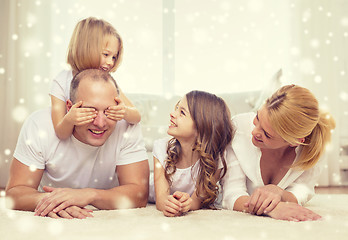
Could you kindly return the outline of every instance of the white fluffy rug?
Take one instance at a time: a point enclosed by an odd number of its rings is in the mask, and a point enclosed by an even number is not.
[[[124,239],[131,240],[158,239],[165,240],[170,239],[177,240],[196,239],[223,240],[252,239],[292,239],[296,240],[305,239],[326,239],[348,239],[348,194],[343,194],[332,195],[318,194],[306,206],[324,217],[321,221],[309,222],[291,222],[276,220],[266,217],[258,217],[247,214],[225,210],[201,210],[189,213],[185,216],[174,218],[167,218],[152,205],[139,209],[104,211],[94,211],[94,217],[82,220],[53,219],[33,216],[32,212],[15,211],[4,209],[3,204],[4,198],[0,199],[0,239],[5,240],[19,239],[23,240],[49,240],[53,239],[70,240],[120,240]]]

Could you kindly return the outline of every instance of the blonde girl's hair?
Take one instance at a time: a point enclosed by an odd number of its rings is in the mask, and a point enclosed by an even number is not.
[[[304,170],[311,168],[317,163],[324,150],[326,145],[331,140],[331,130],[335,128],[335,121],[329,113],[325,113],[319,110],[318,101],[308,89],[295,85],[288,85],[282,87],[274,93],[271,97],[266,100],[265,106],[268,111],[269,121],[273,128],[284,140],[292,145],[302,145],[302,150],[298,159],[292,166],[294,168],[298,168]],[[302,138],[306,140],[303,142],[298,140]]]
[[[232,125],[230,113],[229,109],[223,99],[207,92],[199,91],[192,91],[186,94],[189,111],[196,127],[198,135],[195,143],[191,152],[197,152],[199,156],[199,170],[196,182],[196,193],[202,202],[202,207],[207,208],[214,208],[213,204],[218,194],[218,188],[216,182],[220,180],[225,175],[227,168],[224,153],[228,144],[230,144],[234,134],[234,129]],[[165,177],[171,186],[171,177],[176,171],[176,165],[180,159],[181,155],[181,147],[179,142],[174,137],[168,142],[167,153],[167,159],[165,169]],[[219,167],[219,160],[223,165],[223,171],[217,180],[215,174]]]
[[[71,67],[73,71],[78,72],[87,69],[93,68],[98,69],[100,66],[100,57],[102,53],[104,47],[105,41],[109,36],[113,36],[117,38],[119,43],[119,47],[114,66],[112,68],[110,72],[115,72],[121,62],[123,54],[123,44],[122,39],[119,34],[113,26],[105,20],[99,19],[93,17],[89,17],[78,22],[74,30],[68,47],[67,62]]]

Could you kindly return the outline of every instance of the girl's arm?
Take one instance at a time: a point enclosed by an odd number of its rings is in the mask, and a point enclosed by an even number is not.
[[[125,106],[125,110],[124,119],[128,122],[132,124],[136,124],[140,122],[141,118],[141,116],[139,112],[132,103],[124,94],[121,89],[120,92],[120,99],[124,102]]]
[[[202,208],[202,200],[196,193],[197,190],[196,189],[190,197],[189,194],[182,192],[178,192],[178,191],[173,194],[173,196],[181,202],[181,212],[185,212],[197,210]],[[221,173],[222,169],[218,169],[214,176],[215,185],[217,183]]]
[[[91,108],[80,108],[82,104],[81,101],[73,105],[72,105],[70,101],[70,108],[67,113],[67,107],[65,102],[52,95],[51,96],[51,102],[52,106],[51,113],[53,125],[57,136],[59,139],[64,140],[70,137],[73,131],[75,125],[81,125],[89,123],[93,121],[96,116],[96,111]]]
[[[59,139],[64,140],[71,136],[74,126],[73,124],[67,121],[63,118],[66,116],[67,111],[65,102],[52,95],[51,96],[51,104],[52,106],[51,113],[53,125],[57,136]]]
[[[170,189],[169,184],[165,177],[165,171],[163,167],[159,161],[156,157],[153,157],[154,161],[154,181],[156,200],[156,208],[161,211],[162,211],[165,216],[171,216],[169,217],[181,215],[180,214],[180,209],[181,211],[180,202],[172,195],[170,195]]]

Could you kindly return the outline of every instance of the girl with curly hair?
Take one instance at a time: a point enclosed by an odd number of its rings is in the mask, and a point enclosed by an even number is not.
[[[155,141],[153,150],[154,160],[154,188],[150,185],[150,200],[156,198],[156,208],[163,212],[165,216],[172,217],[181,215],[191,210],[196,210],[202,208],[214,208],[214,203],[219,193],[218,182],[224,175],[226,171],[226,162],[225,160],[228,150],[233,151],[230,145],[233,135],[233,127],[230,119],[230,112],[226,104],[221,98],[209,93],[201,91],[191,91],[175,105],[175,109],[170,115],[170,125],[167,132],[172,137],[169,141],[166,139],[160,139]]]

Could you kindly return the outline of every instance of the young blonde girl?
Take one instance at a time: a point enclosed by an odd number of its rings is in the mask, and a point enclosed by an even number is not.
[[[227,148],[232,139],[233,131],[229,110],[224,101],[220,98],[210,93],[199,91],[191,91],[177,103],[174,110],[170,115],[170,124],[167,133],[173,137],[168,141],[168,139],[162,139],[155,141],[153,150],[154,158],[154,182],[150,184],[150,202],[155,200],[157,209],[163,212],[165,216],[171,217],[178,216],[191,210],[196,210],[202,208],[213,208],[218,194],[218,181],[222,178],[226,171],[226,165],[225,160]]]
[[[114,72],[120,64],[123,53],[123,45],[121,37],[113,26],[109,23],[101,19],[90,17],[79,21],[75,28],[70,41],[68,49],[67,63],[71,66],[71,70],[64,70],[54,79],[50,93],[52,106],[52,119],[56,134],[62,140],[67,139],[72,133],[74,126],[77,126],[92,122],[96,116],[96,111],[92,108],[81,108],[82,102],[75,103],[67,113],[66,102],[69,98],[70,84],[73,77],[79,72],[83,70],[92,68],[99,69],[109,72]],[[107,117],[116,121],[123,119],[132,124],[140,122],[140,114],[127,97],[120,90],[120,97],[116,97],[117,106],[109,108],[105,113]]]

